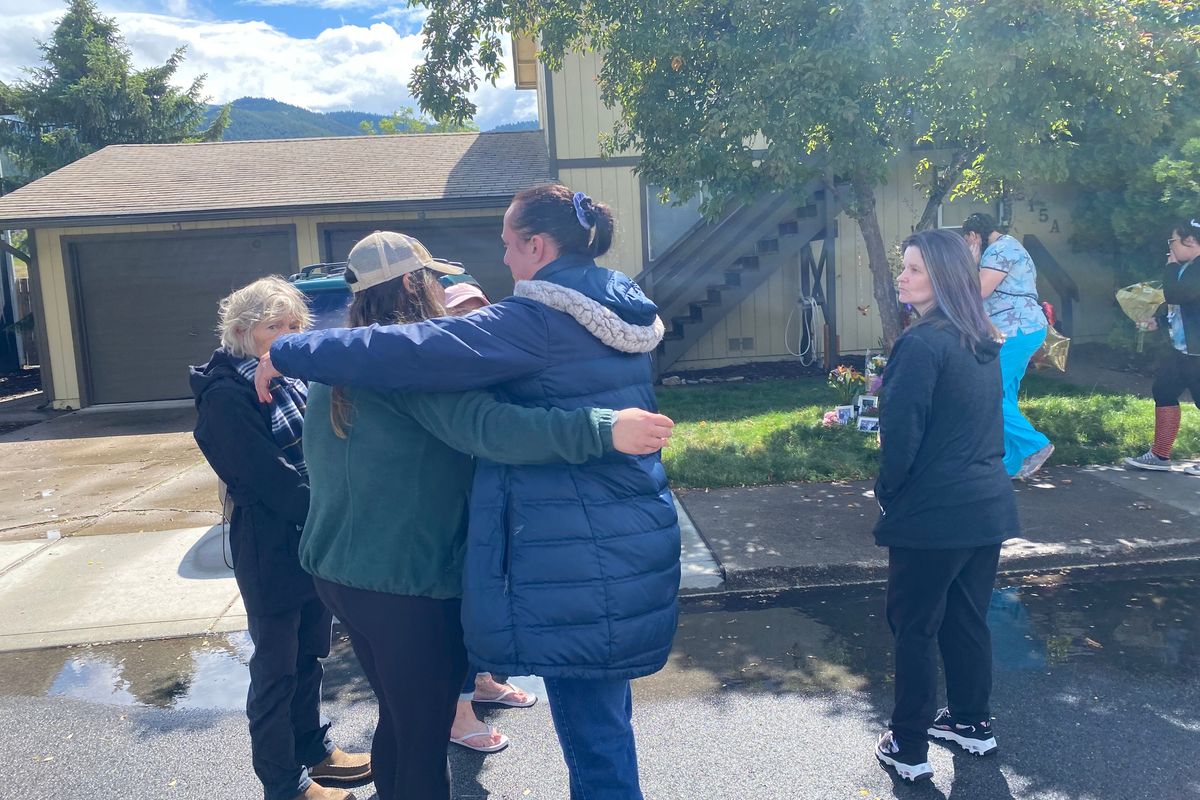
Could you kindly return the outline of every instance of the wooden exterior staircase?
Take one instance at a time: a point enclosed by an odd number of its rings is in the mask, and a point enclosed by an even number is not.
[[[825,240],[821,260],[827,280],[825,293],[817,285],[815,294],[822,300],[832,301],[834,269],[832,240],[836,235],[836,210],[817,180],[806,195],[768,194],[750,203],[732,202],[715,221],[698,223],[638,277],[638,282],[659,307],[659,314],[668,328],[657,353],[656,368],[661,375],[722,319],[784,265],[812,264],[811,242]],[[826,302],[825,320],[833,326],[832,302]]]

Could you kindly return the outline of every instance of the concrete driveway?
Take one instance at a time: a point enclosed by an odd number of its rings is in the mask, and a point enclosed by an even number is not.
[[[0,436],[0,578],[0,651],[114,640],[156,638],[245,628],[245,612],[223,549],[216,479],[191,438],[196,412],[189,406],[90,410],[64,415]]]
[[[210,526],[219,521],[216,480],[191,437],[196,412],[190,407],[83,410],[0,435],[0,541],[46,539],[48,532],[58,530],[63,536],[164,531]]]

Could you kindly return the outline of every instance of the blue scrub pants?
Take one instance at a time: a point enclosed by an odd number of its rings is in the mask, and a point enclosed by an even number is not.
[[[1031,358],[1043,344],[1046,334],[1045,328],[1031,333],[1018,332],[1008,337],[1001,348],[999,356],[1002,375],[1004,436],[1005,449],[1004,462],[1007,473],[1011,476],[1016,476],[1026,458],[1049,444],[1048,438],[1034,428],[1019,409],[1018,400],[1020,385]]]

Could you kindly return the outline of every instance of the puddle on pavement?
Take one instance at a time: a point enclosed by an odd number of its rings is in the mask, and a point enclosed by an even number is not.
[[[647,687],[659,695],[691,695],[717,690],[781,692],[855,690],[886,681],[891,669],[890,637],[883,617],[883,587],[844,588],[751,596],[733,595],[685,603],[670,666]],[[1192,574],[1112,580],[1071,574],[1039,578],[1030,584],[1005,586],[994,593],[989,613],[997,670],[1050,670],[1067,665],[1121,670],[1136,675],[1157,675],[1192,679],[1200,662],[1200,576]],[[193,638],[52,649],[0,654],[0,695],[63,696],[96,703],[176,709],[199,708],[238,711],[244,707],[252,645],[246,632]],[[326,665],[326,697],[357,700],[371,696],[344,635],[335,630],[334,650]],[[537,691],[533,681],[524,681],[521,687]]]

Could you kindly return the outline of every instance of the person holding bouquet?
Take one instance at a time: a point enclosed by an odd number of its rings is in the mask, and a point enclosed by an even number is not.
[[[1155,402],[1155,429],[1153,446],[1141,456],[1125,458],[1124,463],[1129,468],[1163,471],[1172,470],[1171,454],[1181,423],[1180,398],[1185,390],[1190,391],[1194,403],[1200,408],[1200,267],[1195,263],[1200,254],[1200,221],[1193,218],[1175,225],[1168,240],[1169,252],[1163,278],[1163,294],[1167,308],[1163,320],[1169,332],[1172,347],[1158,367],[1151,391]],[[1182,470],[1189,475],[1200,476],[1200,466],[1192,465]],[[1145,324],[1147,331],[1161,327],[1157,318]]]

